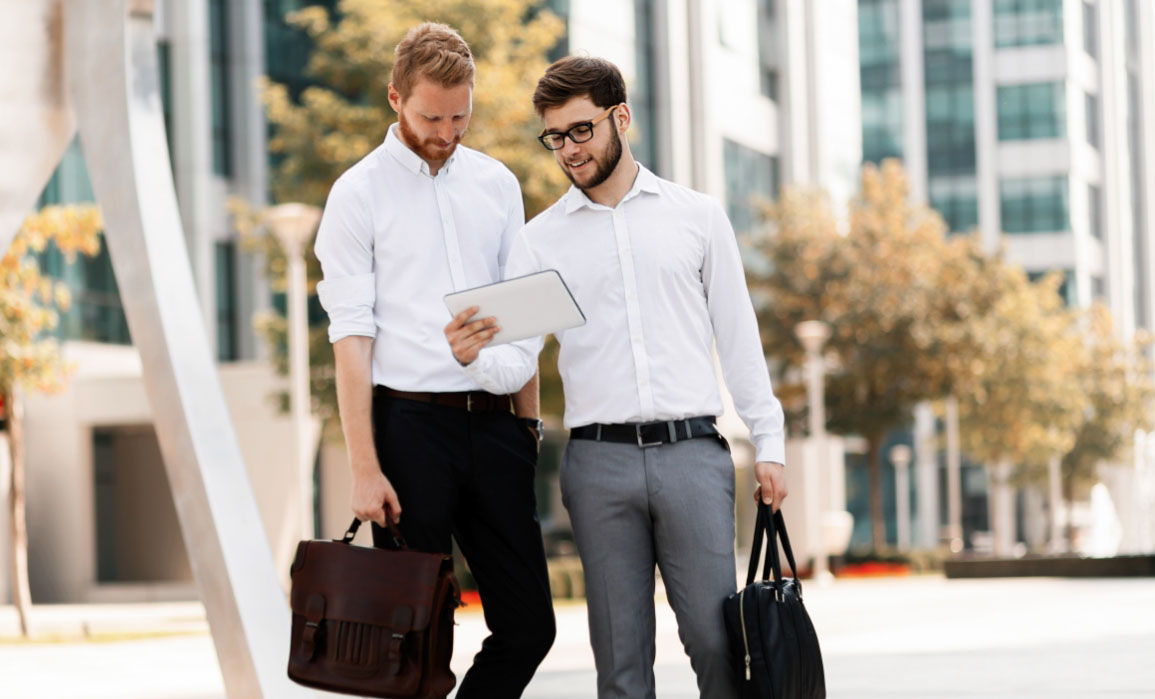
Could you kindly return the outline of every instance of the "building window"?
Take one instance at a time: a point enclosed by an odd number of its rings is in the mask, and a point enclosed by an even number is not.
[[[925,93],[928,142],[928,165],[930,174],[949,174],[974,173],[976,164],[973,95],[973,87],[970,82],[928,85]]]
[[[1082,4],[1083,14],[1083,23],[1084,47],[1087,54],[1096,58],[1098,57],[1098,14],[1096,6],[1091,2],[1084,1]]]
[[[213,172],[226,178],[232,174],[230,108],[228,70],[228,23],[227,18],[228,8],[225,0],[209,0],[210,44],[211,112],[213,163]]]
[[[927,148],[928,176],[974,174],[976,165],[971,9],[969,0],[923,0],[923,29]]]
[[[1000,184],[1000,204],[1003,230],[1009,234],[1051,232],[1064,232],[1069,230],[1068,181],[1065,176],[1004,179]]]
[[[1088,185],[1088,221],[1089,225],[1088,230],[1094,238],[1102,240],[1102,222],[1103,208],[1102,191],[1097,185]]]
[[[749,232],[760,219],[757,213],[758,201],[768,202],[777,197],[779,175],[777,158],[743,146],[727,139],[723,139],[723,153],[729,218],[736,232]]]
[[[876,163],[886,158],[901,158],[903,154],[903,132],[899,22],[899,9],[897,0],[859,0],[859,40],[863,143],[863,161]]]
[[[951,233],[967,232],[977,227],[978,219],[977,182],[972,175],[930,177],[928,184],[928,193],[931,206],[941,215]]]
[[[1094,147],[1100,148],[1099,131],[1099,119],[1098,100],[1096,96],[1089,93],[1085,95],[1085,110],[1086,132],[1087,142]]]
[[[994,0],[994,26],[995,44],[997,48],[1038,45],[1059,44],[1063,43],[1062,0]]]
[[[1065,104],[1064,83],[1058,82],[997,87],[998,109],[998,127],[999,139],[1003,141],[1014,140],[1059,138],[1065,136]]]
[[[236,278],[236,245],[233,241],[217,242],[215,249],[215,289],[217,357],[221,361],[239,360],[238,335],[239,326],[238,319]]]

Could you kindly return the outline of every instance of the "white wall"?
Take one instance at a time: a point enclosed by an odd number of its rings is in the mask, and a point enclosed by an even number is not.
[[[29,394],[27,407],[29,560],[34,599],[38,602],[77,601],[101,596],[96,587],[92,427],[151,424],[151,413],[140,372],[140,358],[132,348],[84,343],[66,343],[65,356],[79,367],[67,390],[52,396]],[[220,369],[222,386],[279,573],[286,575],[300,533],[292,454],[292,423],[287,415],[278,415],[271,395],[285,383],[266,365],[254,362],[229,364]],[[7,573],[7,559],[0,563],[0,571]]]

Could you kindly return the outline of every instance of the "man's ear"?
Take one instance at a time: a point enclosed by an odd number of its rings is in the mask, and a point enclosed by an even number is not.
[[[623,103],[614,110],[614,117],[619,133],[624,134],[628,131],[629,127],[632,122],[632,116],[628,104]]]
[[[401,96],[394,86],[394,85],[391,81],[388,85],[388,100],[390,105],[396,113],[400,113],[401,109]]]

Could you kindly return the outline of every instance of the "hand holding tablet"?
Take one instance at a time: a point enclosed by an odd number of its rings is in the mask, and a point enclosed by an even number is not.
[[[584,325],[585,317],[558,272],[553,269],[449,294],[444,297],[447,308],[454,317],[472,306],[479,309],[471,318],[482,319],[493,317],[499,330],[489,342],[480,342],[481,346],[501,344]],[[463,327],[466,336],[488,331],[482,325],[471,328],[468,324]],[[446,329],[448,337],[455,320]]]

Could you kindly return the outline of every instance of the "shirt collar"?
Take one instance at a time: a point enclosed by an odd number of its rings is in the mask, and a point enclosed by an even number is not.
[[[399,124],[395,123],[389,127],[384,143],[385,150],[397,161],[413,174],[431,177],[428,163],[402,142],[398,134]],[[458,150],[456,150],[439,170],[439,174],[446,173],[457,158]]]
[[[658,177],[638,162],[638,173],[630,189],[623,197],[619,205],[620,206],[642,192],[658,195],[660,191]],[[608,209],[608,208],[591,200],[583,191],[572,184],[565,196],[565,213],[570,214],[583,207],[588,207],[592,209]]]

